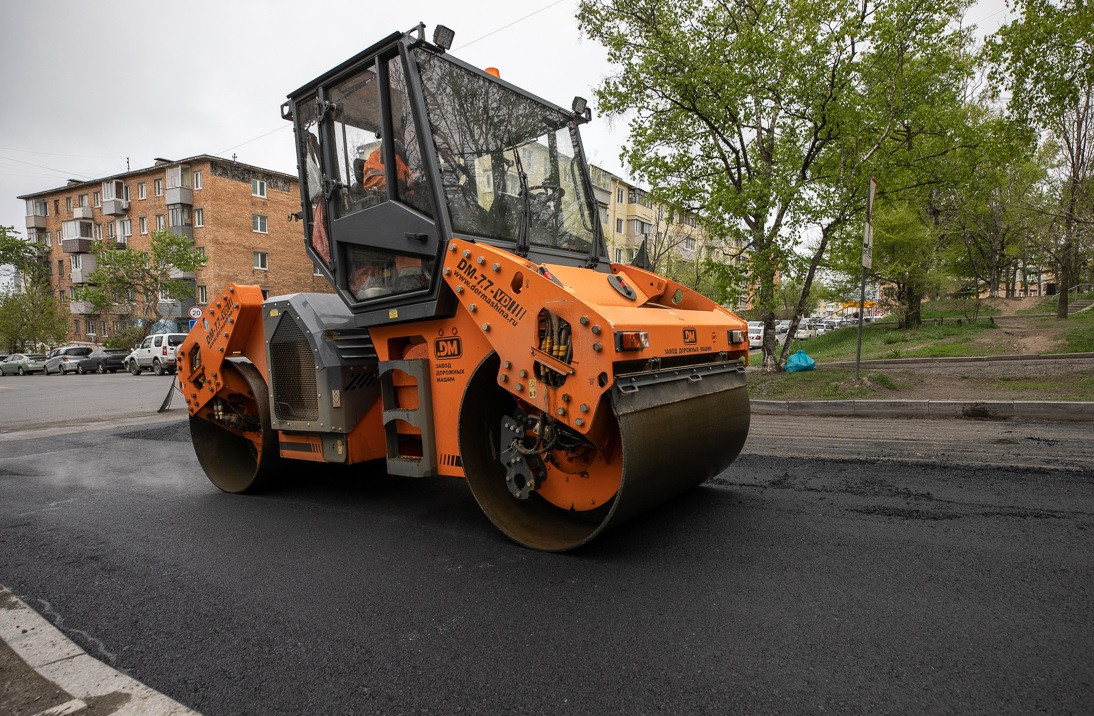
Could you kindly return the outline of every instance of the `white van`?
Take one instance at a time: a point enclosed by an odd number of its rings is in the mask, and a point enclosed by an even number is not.
[[[157,375],[163,375],[169,371],[174,371],[176,366],[176,351],[188,335],[183,333],[161,333],[148,336],[144,341],[127,356],[124,363],[125,369],[134,375],[140,375],[143,369],[150,369]]]

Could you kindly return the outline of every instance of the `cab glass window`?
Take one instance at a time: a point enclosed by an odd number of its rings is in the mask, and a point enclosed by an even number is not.
[[[530,244],[587,253],[594,238],[594,221],[584,189],[581,164],[575,161],[576,145],[569,131],[570,116],[432,53],[417,51],[432,138],[440,165],[441,180],[453,225],[458,232],[514,241],[525,235]]]
[[[339,180],[343,186],[333,207],[336,217],[345,216],[386,200],[387,195],[385,174],[381,156],[381,119],[378,77],[374,63],[358,74],[331,88],[328,97],[333,106],[332,120],[327,137],[335,146],[336,165],[328,170],[327,174]]]
[[[330,267],[331,263],[331,245],[326,229],[326,220],[323,199],[323,192],[320,137],[315,104],[316,98],[313,94],[297,104],[295,111],[299,126],[300,156],[299,161],[304,168],[301,191],[306,200],[306,232],[309,241],[318,256]]]
[[[435,259],[409,255],[356,245],[346,245],[346,258],[350,271],[347,284],[348,291],[359,301],[376,299],[423,290],[429,287]]]
[[[396,195],[398,199],[429,216],[433,216],[429,194],[429,188],[426,180],[418,135],[408,94],[406,78],[400,57],[395,57],[387,62],[390,91],[390,107],[394,138],[396,163]]]

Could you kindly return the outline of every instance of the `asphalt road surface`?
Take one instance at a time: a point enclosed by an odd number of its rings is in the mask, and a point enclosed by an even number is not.
[[[743,456],[726,474],[569,555],[541,554],[514,546],[492,528],[460,481],[390,478],[374,467],[334,471],[303,463],[291,482],[268,496],[222,495],[201,475],[179,409],[154,422],[167,380],[119,375],[29,379],[0,396],[0,542],[0,581],[95,657],[206,714],[262,713],[545,712],[1092,712],[1094,705],[1094,433],[1085,425],[757,417]],[[80,394],[79,379],[148,392],[153,404],[142,426],[44,428],[31,413],[11,420],[9,396],[44,380]]]

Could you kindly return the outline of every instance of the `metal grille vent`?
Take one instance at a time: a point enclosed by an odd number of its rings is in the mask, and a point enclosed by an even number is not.
[[[334,346],[343,362],[358,362],[363,361],[367,362],[377,361],[377,354],[369,333],[365,330],[359,333],[341,332],[333,338]]]
[[[353,376],[346,384],[344,388],[345,392],[374,385],[379,382],[375,373],[360,373]]]
[[[319,416],[315,361],[311,345],[291,314],[285,313],[281,318],[272,336],[270,344],[270,368],[274,410],[277,420],[316,421]]]

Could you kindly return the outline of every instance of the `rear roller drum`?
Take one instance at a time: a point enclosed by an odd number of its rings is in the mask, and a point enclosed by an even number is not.
[[[276,432],[272,429],[267,387],[259,371],[249,363],[226,362],[222,370],[224,384],[215,398],[196,415],[190,417],[190,427],[193,444],[199,463],[212,483],[225,492],[240,493],[256,491],[268,485],[279,468],[280,454]]]

